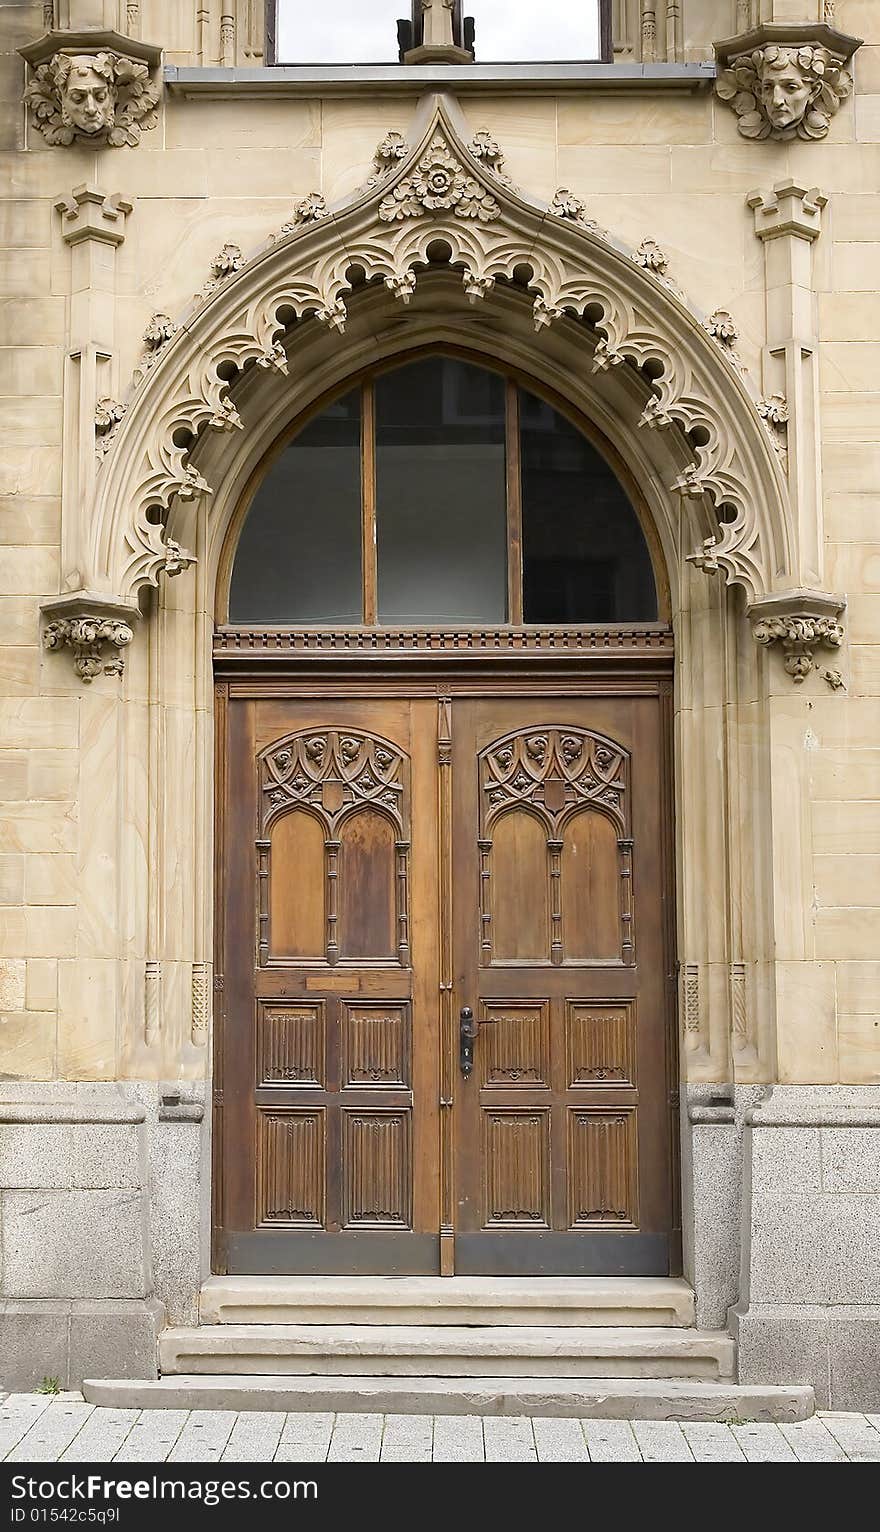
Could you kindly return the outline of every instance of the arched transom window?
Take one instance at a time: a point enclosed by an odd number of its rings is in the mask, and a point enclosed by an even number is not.
[[[640,523],[626,492],[603,455],[577,427],[545,401],[499,373],[450,356],[435,355],[383,371],[335,400],[303,426],[272,463],[255,494],[234,556],[228,616],[231,623],[408,626],[649,622],[657,619],[657,597],[651,559]]]

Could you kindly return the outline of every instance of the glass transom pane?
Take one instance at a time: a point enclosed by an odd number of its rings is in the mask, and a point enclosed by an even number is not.
[[[386,624],[493,624],[507,621],[507,552],[505,462],[505,383],[498,375],[451,358],[434,357],[380,376],[376,383],[376,502],[379,623]]]
[[[357,625],[362,621],[360,390],[355,390],[332,404],[293,439],[271,466],[257,491],[239,541],[230,590],[229,621],[238,622]]]

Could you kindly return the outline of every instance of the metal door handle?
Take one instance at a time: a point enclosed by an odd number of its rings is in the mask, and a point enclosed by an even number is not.
[[[491,1017],[476,1018],[471,1007],[465,1006],[460,1010],[460,1055],[459,1059],[461,1072],[465,1078],[469,1077],[473,1069],[474,1053],[474,1045],[479,1033],[481,1025],[491,1024],[497,1018]]]

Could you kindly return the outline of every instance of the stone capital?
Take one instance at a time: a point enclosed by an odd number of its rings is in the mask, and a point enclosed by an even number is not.
[[[821,234],[821,214],[829,199],[819,188],[806,188],[790,178],[774,184],[772,192],[765,193],[757,189],[748,194],[747,205],[753,210],[756,236],[764,242],[789,235],[813,243]]]
[[[61,234],[65,243],[73,245],[87,239],[92,239],[115,246],[121,245],[125,237],[125,222],[134,205],[118,193],[107,195],[96,186],[84,184],[73,189],[70,194],[57,200],[54,205],[61,218]]]

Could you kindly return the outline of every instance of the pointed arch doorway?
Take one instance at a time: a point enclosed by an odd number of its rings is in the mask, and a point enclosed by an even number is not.
[[[610,448],[567,408],[523,380],[447,349],[366,374],[298,421],[261,467],[228,534],[215,658],[218,687],[218,967],[226,986],[215,1073],[225,1108],[217,1151],[216,1270],[258,1273],[661,1275],[677,1270],[675,1215],[671,736],[672,644],[662,566],[639,494]]]

